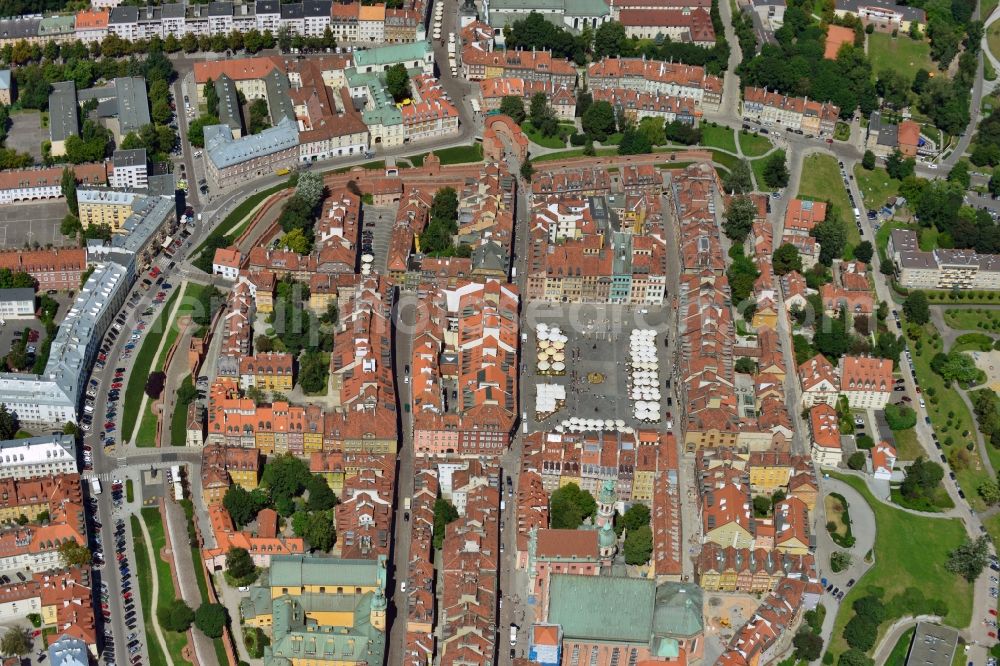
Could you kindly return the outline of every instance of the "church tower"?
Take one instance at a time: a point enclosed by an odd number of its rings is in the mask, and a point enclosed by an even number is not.
[[[617,497],[615,489],[615,480],[607,479],[603,483],[597,499],[597,511],[596,524],[599,528],[603,528],[606,524],[613,525],[613,520],[615,513],[615,506],[617,502]]]

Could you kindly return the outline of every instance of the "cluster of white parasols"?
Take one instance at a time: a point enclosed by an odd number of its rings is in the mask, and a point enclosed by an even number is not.
[[[551,327],[541,322],[537,328],[537,358],[537,368],[539,374],[559,375],[565,374],[566,366],[566,359],[565,350],[568,337],[556,326]]]
[[[621,419],[611,419],[570,417],[569,419],[565,419],[555,427],[556,432],[562,433],[567,432],[579,433],[579,432],[602,431],[620,432],[630,434],[634,432],[633,428],[626,425],[625,421]]]
[[[365,276],[372,274],[374,257],[371,253],[364,253],[361,257],[362,262],[361,265],[361,274]]]
[[[543,419],[555,412],[565,404],[566,396],[566,390],[565,386],[556,384],[536,384],[536,393],[535,410],[539,420]]]
[[[630,392],[635,418],[640,421],[649,422],[658,422],[661,418],[660,390],[658,369],[659,365],[656,346],[656,331],[649,329],[633,329],[630,334],[629,345],[628,378],[631,387]]]

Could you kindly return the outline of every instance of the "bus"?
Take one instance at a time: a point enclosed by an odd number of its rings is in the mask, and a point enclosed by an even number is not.
[[[99,479],[95,478],[91,480],[91,492],[93,496],[99,496],[102,492],[102,487]]]

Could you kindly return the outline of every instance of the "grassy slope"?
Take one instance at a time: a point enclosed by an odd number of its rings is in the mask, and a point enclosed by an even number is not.
[[[147,507],[141,510],[142,518],[146,524],[152,543],[152,549],[157,570],[156,574],[158,581],[158,607],[165,607],[173,602],[176,597],[171,574],[170,564],[161,558],[160,554],[166,545],[166,540],[163,522],[158,508]],[[182,658],[181,654],[183,649],[187,644],[187,634],[174,632],[163,629],[163,633],[172,659],[175,666],[180,666],[190,662]]]
[[[859,163],[854,170],[854,174],[863,198],[864,204],[867,209],[879,209],[885,204],[889,197],[898,195],[900,181],[889,177],[885,169],[877,167],[871,171],[864,169]]]
[[[165,666],[167,662],[153,628],[152,605],[152,575],[150,571],[148,555],[148,547],[143,536],[139,522],[139,517],[134,514],[130,517],[134,543],[135,569],[134,573],[138,583],[140,598],[144,621],[145,635],[151,666]]]
[[[166,331],[169,313],[177,296],[176,290],[164,304],[160,312],[147,328],[138,351],[133,357],[133,366],[123,399],[123,414],[120,435],[123,439],[132,435],[149,373],[153,367],[159,343]],[[155,442],[150,440],[146,443],[138,442],[137,446],[154,446]]]
[[[859,478],[830,474],[852,486],[865,498],[874,513],[876,522],[875,563],[846,596],[837,614],[829,648],[838,656],[848,648],[842,636],[844,626],[853,615],[852,603],[877,588],[884,589],[883,600],[890,600],[909,587],[919,588],[928,599],[939,599],[948,604],[949,611],[943,623],[957,627],[966,627],[971,619],[972,587],[965,580],[943,569],[947,554],[961,543],[966,533],[960,520],[935,518],[914,515],[891,507],[872,497],[863,481]],[[887,617],[880,627],[880,637],[896,618]]]
[[[873,71],[877,74],[887,69],[894,70],[903,74],[912,81],[917,71],[922,68],[933,73],[936,69],[930,57],[930,43],[925,39],[915,41],[907,35],[901,34],[894,39],[889,33],[876,33],[868,35],[868,53]]]
[[[832,202],[845,225],[847,232],[847,243],[855,247],[860,241],[860,236],[853,219],[852,210],[840,173],[837,159],[829,155],[813,154],[806,157],[803,164],[799,188],[798,197],[816,200],[827,200]]]
[[[915,344],[911,345],[918,384],[922,388],[927,410],[934,428],[947,456],[955,449],[964,449],[967,443],[975,442],[974,434],[964,438],[962,432],[976,433],[972,417],[955,388],[946,388],[941,377],[930,369],[930,362],[934,355],[942,351],[940,338],[932,345],[930,341],[930,334],[926,332],[921,349],[917,349]],[[978,454],[978,450],[967,451],[970,462],[969,468],[956,471],[958,481],[974,510],[983,510],[985,507],[977,492],[978,487],[989,478]],[[949,412],[955,414],[950,427],[947,425]],[[938,402],[932,402],[929,392],[932,388]],[[946,444],[946,437],[951,437],[953,441],[950,446]]]

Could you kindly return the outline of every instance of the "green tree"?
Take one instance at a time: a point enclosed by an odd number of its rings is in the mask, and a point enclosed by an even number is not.
[[[182,633],[187,631],[190,627],[195,617],[194,611],[181,599],[174,599],[168,604],[159,606],[157,610],[157,617],[161,627],[173,632]]]
[[[853,470],[861,470],[865,468],[867,459],[864,453],[860,451],[857,451],[848,458],[848,467]]]
[[[313,550],[327,553],[334,545],[336,541],[336,532],[334,524],[332,511],[315,511],[308,514],[304,532],[301,536],[308,542]]]
[[[397,103],[411,97],[410,83],[410,79],[405,65],[400,62],[388,68],[385,72],[386,87],[389,92]]]
[[[771,506],[771,498],[765,495],[759,495],[754,497],[752,502],[755,515],[758,517],[765,517],[770,514]]]
[[[653,544],[652,532],[650,526],[646,525],[626,533],[623,550],[626,564],[633,565],[643,565],[648,563],[652,552]]]
[[[873,660],[866,655],[865,652],[857,649],[852,648],[842,653],[838,660],[838,666],[873,666]]]
[[[952,168],[947,177],[947,181],[957,183],[963,190],[967,190],[971,184],[970,163],[965,160],[958,160]]]
[[[70,167],[64,167],[61,177],[61,191],[67,202],[71,215],[78,216],[79,214],[77,195],[77,183],[75,174]]]
[[[639,503],[635,503],[617,520],[615,525],[616,533],[620,536],[622,532],[626,530],[630,532],[650,523],[650,513],[649,509],[646,505]]]
[[[338,504],[338,498],[323,477],[313,474],[307,482],[306,487],[308,494],[308,499],[305,506],[306,510],[311,511],[324,511],[332,509]]]
[[[723,227],[727,237],[738,243],[743,243],[750,231],[757,214],[757,208],[752,199],[745,197],[737,197],[732,199],[725,213],[725,220]]]
[[[256,573],[257,569],[248,551],[244,548],[236,547],[231,547],[226,556],[225,569],[226,574],[235,580],[241,581]]]
[[[299,382],[305,392],[309,394],[318,394],[324,392],[327,386],[328,372],[328,364],[322,352],[318,351],[311,351],[305,353],[302,357],[300,363],[300,377]]]
[[[529,118],[533,126],[545,137],[550,137],[555,135],[558,131],[558,120],[554,111],[548,103],[547,93],[539,92],[532,97],[530,105]]]
[[[17,416],[8,410],[5,404],[0,404],[0,440],[10,440],[14,438],[19,429],[20,424]]]
[[[944,475],[944,471],[940,464],[932,461],[925,460],[922,456],[918,456],[911,465],[906,468],[904,480],[900,486],[900,492],[906,499],[913,500],[931,497],[940,485]]]
[[[306,255],[312,250],[313,240],[300,228],[296,228],[285,234],[281,239],[281,244],[284,248],[301,255]]]
[[[900,406],[894,403],[886,404],[885,413],[885,417],[888,425],[891,430],[896,431],[904,430],[914,427],[916,423],[916,413],[912,408],[905,406]]]
[[[801,272],[803,266],[801,257],[796,246],[789,243],[783,243],[774,252],[772,259],[772,266],[776,275],[783,276],[794,271]]]
[[[846,226],[840,217],[829,208],[826,219],[815,226],[811,233],[821,246],[819,260],[824,266],[830,266],[834,260],[842,255],[847,238],[847,231]]]
[[[865,652],[869,651],[876,643],[878,625],[867,620],[859,615],[855,615],[847,624],[844,629],[843,636],[850,647]]]
[[[739,373],[755,375],[758,371],[758,366],[756,361],[748,357],[741,357],[737,359],[734,367],[735,371]]]
[[[618,155],[648,154],[652,152],[653,145],[645,134],[631,125],[627,125],[624,129],[622,137],[618,147]]]
[[[929,320],[929,307],[926,292],[917,290],[910,293],[906,298],[903,305],[904,314],[910,322],[920,325],[926,324]]]
[[[849,552],[845,551],[834,551],[830,557],[832,571],[838,573],[847,569],[852,564],[852,558]]]
[[[456,508],[447,500],[443,498],[436,498],[434,505],[434,518],[433,545],[435,549],[440,549],[443,544],[447,525],[459,518],[459,514]]]
[[[863,241],[854,248],[854,256],[856,260],[866,263],[870,263],[874,253],[873,247],[870,241]]]
[[[990,538],[986,535],[982,535],[973,541],[965,540],[965,542],[949,553],[949,558],[945,564],[947,570],[961,576],[971,583],[977,579],[989,561],[990,553]]]
[[[937,353],[932,359],[930,368],[948,382],[957,381],[964,383],[975,382],[979,377],[981,372],[967,353],[953,351],[946,354]]]
[[[234,484],[228,488],[223,499],[223,505],[232,518],[236,527],[240,528],[254,520],[261,509],[265,507],[261,494],[256,492],[252,493],[246,490],[241,486]]]
[[[27,631],[21,627],[12,627],[7,629],[0,641],[0,653],[6,656],[16,656],[21,657],[26,655],[30,652],[33,642]]]
[[[988,186],[989,193],[994,197],[1000,197],[1000,166],[995,166],[992,171]]]
[[[651,146],[656,146],[666,144],[666,137],[664,128],[664,124],[661,119],[652,117],[647,117],[639,120],[638,131],[645,136]]]
[[[220,124],[217,115],[204,114],[188,124],[187,138],[191,145],[200,148],[204,148],[204,128],[208,126]]]
[[[992,506],[1000,503],[1000,485],[994,480],[989,480],[982,483],[977,490],[978,493],[986,504]]]
[[[221,637],[228,621],[228,614],[225,607],[221,604],[215,603],[203,603],[198,609],[195,614],[194,621],[194,625],[208,637],[213,639]]]
[[[729,173],[723,177],[723,186],[726,191],[735,194],[742,194],[750,192],[753,188],[752,171],[748,161],[744,159],[738,162]]]
[[[215,117],[219,117],[219,106],[220,100],[213,79],[209,78],[203,86],[203,93],[206,103],[208,115]]]
[[[512,95],[507,95],[502,98],[499,109],[500,113],[508,116],[512,118],[514,122],[519,124],[523,122],[526,117],[526,114],[523,100],[520,96]]]
[[[535,170],[533,165],[530,160],[526,159],[522,164],[519,171],[521,178],[526,181],[530,182],[533,176]]]
[[[556,490],[551,494],[549,515],[550,519],[550,527],[554,529],[577,529],[587,517],[592,517],[596,512],[596,501],[587,491],[581,490],[577,484],[570,483]]]
[[[593,54],[595,59],[606,57],[617,57],[623,55],[623,50],[626,44],[627,40],[626,32],[623,24],[617,21],[610,21],[598,27],[594,34],[594,39]]]
[[[780,150],[773,153],[765,159],[763,171],[763,178],[767,186],[773,188],[782,188],[788,185],[790,175],[787,166],[785,152]]]
[[[807,662],[811,662],[820,658],[824,643],[822,637],[805,628],[801,628],[796,634],[792,642],[795,649],[795,655],[797,659]]]
[[[276,503],[283,499],[290,500],[300,496],[312,475],[307,464],[302,460],[289,453],[282,455],[270,457],[265,467],[261,480],[261,485],[267,487],[270,492],[272,500]]]
[[[67,213],[62,220],[60,227],[60,233],[67,238],[76,238],[78,234],[82,231],[82,225],[79,219],[71,213]]]
[[[862,162],[863,168],[870,171],[874,169],[876,165],[876,157],[874,153],[870,150],[866,150],[863,157]]]
[[[86,547],[79,544],[74,540],[69,540],[62,543],[59,547],[59,551],[60,559],[66,567],[82,567],[91,564],[91,553]]]
[[[601,100],[593,102],[581,119],[583,131],[594,141],[602,142],[615,132],[616,127],[614,110],[609,102]]]

